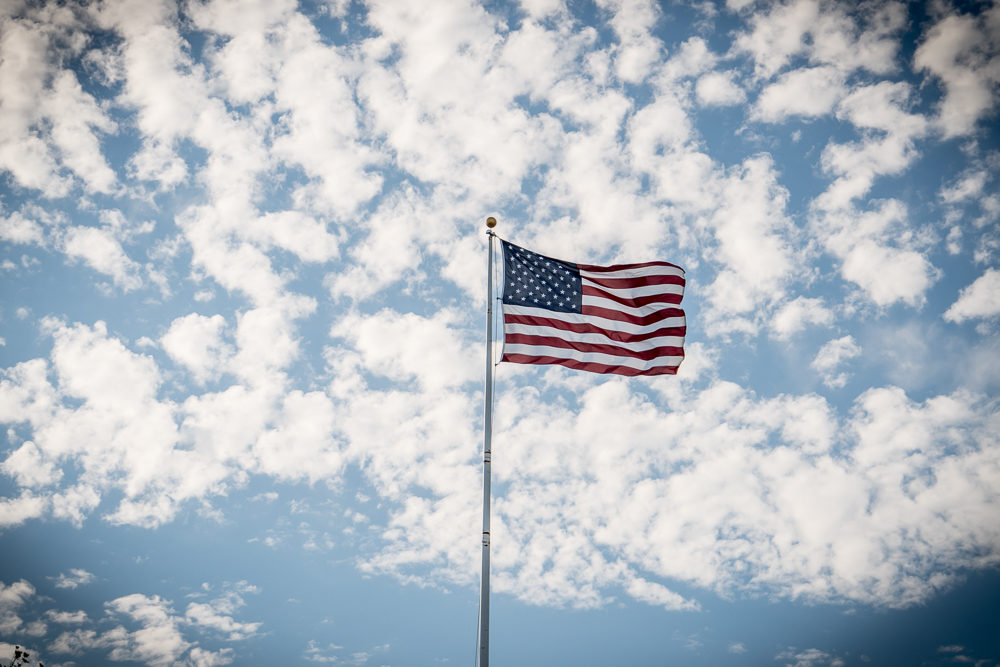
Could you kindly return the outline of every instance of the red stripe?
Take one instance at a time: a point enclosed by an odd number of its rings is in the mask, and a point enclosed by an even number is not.
[[[582,294],[586,296],[597,296],[608,299],[627,306],[637,307],[650,304],[658,303],[679,304],[684,296],[680,294],[656,294],[626,298],[610,293],[588,285],[582,285]]]
[[[651,314],[644,316],[634,316],[619,311],[601,307],[584,304],[582,307],[582,315],[589,316],[595,316],[607,319],[625,322],[643,326],[656,323],[668,318],[684,316],[684,310],[677,308],[666,308]]]
[[[649,262],[606,266],[581,264],[575,264],[581,270],[599,272],[608,272],[655,266],[662,266],[675,268],[684,271],[680,266],[664,261],[653,261]]]
[[[666,275],[656,275],[652,276],[647,276],[631,278],[611,278],[595,276],[589,276],[583,277],[583,280],[594,282],[608,288],[620,289],[624,289],[647,286],[648,285],[664,285],[668,284],[685,286],[686,282],[684,276]]]
[[[621,357],[625,357],[649,361],[660,357],[673,356],[683,356],[683,347],[666,346],[645,350],[635,350],[625,347],[608,344],[587,343],[549,336],[540,336],[525,334],[506,334],[504,343],[544,346],[571,349],[586,353],[601,353]]]
[[[504,323],[521,324],[531,326],[547,326],[577,333],[593,333],[602,334],[612,339],[620,342],[635,341],[641,341],[662,336],[677,336],[682,337],[686,335],[686,326],[676,327],[665,327],[649,332],[638,334],[609,330],[592,324],[571,322],[555,319],[521,315],[504,314]]]
[[[605,374],[614,374],[630,376],[676,375],[679,366],[662,366],[641,370],[626,366],[618,366],[545,356],[533,356],[518,354],[504,354],[501,360],[513,363],[546,365],[551,364],[562,365],[573,369]]]

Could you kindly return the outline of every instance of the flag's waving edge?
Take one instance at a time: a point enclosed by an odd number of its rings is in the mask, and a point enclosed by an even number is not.
[[[504,326],[504,345],[501,361],[530,364],[557,364],[585,371],[633,376],[675,374],[684,356],[683,347],[686,325],[684,311],[679,307],[685,287],[684,269],[664,261],[602,266],[571,263],[541,255],[502,240],[504,272],[502,308]]]

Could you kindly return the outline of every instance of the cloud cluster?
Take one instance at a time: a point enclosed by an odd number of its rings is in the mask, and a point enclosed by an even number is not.
[[[495,586],[537,603],[591,606],[607,603],[616,588],[636,598],[673,609],[689,608],[695,604],[659,585],[649,588],[640,571],[709,588],[725,595],[748,588],[795,599],[838,600],[905,607],[950,584],[954,565],[976,567],[997,562],[997,531],[991,519],[1000,472],[995,436],[996,402],[962,394],[913,403],[897,388],[871,389],[857,400],[854,416],[840,423],[824,400],[816,396],[760,399],[732,384],[720,383],[688,398],[671,397],[671,411],[661,411],[641,393],[613,381],[584,392],[574,406],[541,402],[534,390],[509,391],[498,403],[494,459],[503,490],[495,502]],[[446,500],[422,502],[396,516],[400,530],[389,537],[412,542],[403,553],[394,545],[392,562],[377,559],[375,565],[401,571],[440,559],[444,554],[427,550],[425,530],[466,516]]]
[[[50,608],[42,612],[36,610],[51,603],[51,599],[38,594],[32,585],[22,580],[8,585],[0,581],[0,630],[7,636],[43,637],[48,633],[48,625],[58,626],[42,655],[72,658],[99,655],[110,661],[134,661],[150,665],[183,665],[193,667],[207,667],[230,664],[233,660],[233,650],[229,648],[213,651],[200,647],[197,636],[221,636],[226,642],[238,642],[256,636],[261,623],[237,621],[236,617],[245,603],[243,595],[257,593],[257,588],[244,581],[224,584],[218,597],[208,598],[209,585],[203,586],[204,592],[195,596],[206,600],[189,602],[183,614],[177,613],[169,601],[158,596],[137,593],[119,597],[104,604],[104,619],[90,619],[84,611],[69,612]],[[73,586],[90,584],[94,575],[75,568],[72,573]],[[17,614],[38,614],[37,620],[25,622]],[[61,575],[55,586],[60,587],[64,579]]]
[[[2,466],[25,489],[50,489],[44,497],[25,491],[20,500],[6,502],[3,523],[12,524],[43,512],[79,523],[97,507],[105,494],[115,491],[121,494],[118,508],[106,518],[114,522],[154,526],[171,519],[182,502],[221,493],[242,483],[250,471],[291,479],[335,478],[343,466],[337,443],[330,437],[332,412],[329,398],[320,392],[284,391],[268,361],[277,359],[284,363],[289,353],[275,346],[274,328],[282,326],[253,310],[243,316],[254,323],[254,335],[237,332],[238,356],[254,351],[254,366],[240,370],[249,381],[217,392],[189,396],[182,404],[160,397],[163,377],[154,358],[128,350],[120,340],[110,336],[103,321],[91,327],[52,320],[45,322],[54,342],[51,363],[40,359],[20,364],[6,371],[0,385],[0,420],[29,423],[34,435],[9,454]],[[270,350],[254,349],[260,330],[271,336]],[[59,488],[64,465],[73,470],[74,485]]]
[[[496,405],[495,587],[538,604],[596,607],[622,596],[676,611],[700,607],[669,587],[673,580],[726,595],[749,591],[788,598],[906,606],[944,589],[965,568],[994,566],[1000,560],[998,403],[961,386],[916,397],[862,369],[857,320],[897,307],[916,317],[944,276],[941,237],[959,255],[963,239],[1000,216],[1000,203],[989,199],[991,157],[973,142],[997,104],[997,9],[931,15],[912,58],[901,53],[908,6],[888,1],[866,9],[839,2],[728,3],[739,24],[725,53],[698,35],[667,45],[656,33],[663,12],[655,2],[599,2],[601,31],[560,2],[527,2],[508,15],[476,3],[375,2],[351,19],[343,2],[326,8],[342,35],[331,38],[298,3],[119,1],[82,6],[24,2],[0,14],[0,169],[20,193],[1,202],[0,241],[103,284],[103,293],[143,311],[135,316],[103,301],[93,316],[48,314],[36,320],[43,348],[0,369],[0,422],[10,427],[0,469],[17,491],[0,502],[0,528],[47,516],[82,526],[90,517],[155,529],[186,507],[240,491],[251,476],[335,487],[348,469],[358,470],[388,511],[378,545],[358,555],[358,568],[424,583],[471,585],[476,578],[482,397],[481,309],[486,300],[483,242],[470,223],[500,207],[519,213],[509,233],[547,254],[592,262],[668,257],[689,269],[693,354],[675,383],[631,383],[504,368]],[[182,631],[196,625],[238,642],[260,629],[237,620],[238,591],[177,610],[157,595],[133,594],[107,603],[116,629],[78,628],[59,635],[56,653],[97,650],[153,664],[226,664],[232,654],[204,651]],[[732,341],[796,343],[814,334],[812,360],[799,364],[820,389],[842,390],[856,371],[868,386],[844,406],[820,394],[760,391],[718,362]],[[943,207],[981,206],[979,222],[945,231],[878,187],[908,171],[935,143],[961,137],[975,166],[932,187]],[[942,308],[949,327],[997,317],[996,238],[979,234],[979,276]],[[797,191],[776,146],[813,128],[820,137],[807,147],[817,186]],[[708,142],[714,113],[758,148],[732,155]],[[17,602],[34,593],[29,582],[0,588],[2,627],[21,628]],[[906,72],[944,86],[932,116]],[[779,658],[809,664],[830,656],[790,651]],[[85,573],[73,571],[55,585],[84,585]],[[35,275],[11,260],[4,270]]]

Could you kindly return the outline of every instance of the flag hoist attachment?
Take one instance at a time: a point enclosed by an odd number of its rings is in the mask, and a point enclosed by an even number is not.
[[[494,240],[496,236],[493,230],[497,223],[496,219],[491,216],[486,221],[488,240],[488,265],[486,361],[484,435],[483,474],[483,511],[481,588],[479,621],[478,667],[488,667],[489,659],[490,530],[491,455],[493,393],[493,305],[494,299],[493,270]]]

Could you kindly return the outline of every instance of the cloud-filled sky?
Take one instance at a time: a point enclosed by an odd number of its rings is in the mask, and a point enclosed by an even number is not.
[[[676,377],[620,378],[551,367],[497,365],[494,421],[491,654],[496,665],[815,665],[1000,663],[1000,2],[527,0],[478,3],[467,0],[105,0],[100,2],[8,1],[0,8],[0,661],[24,645],[48,665],[471,664],[475,658],[479,586],[488,214],[498,217],[500,237],[550,256],[591,264],[667,260],[686,268],[687,356]]]

